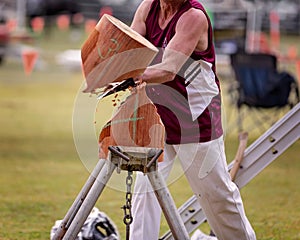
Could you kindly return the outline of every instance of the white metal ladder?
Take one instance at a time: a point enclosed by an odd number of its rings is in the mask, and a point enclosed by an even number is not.
[[[284,152],[290,146],[299,139],[300,133],[300,102],[260,137],[245,150],[244,158],[239,170],[236,175],[235,182],[240,189],[249,182],[258,174],[262,171],[272,162]],[[189,234],[207,219],[200,205],[195,196],[193,196],[185,202],[178,210],[188,232]],[[160,238],[162,240],[169,240],[173,239],[171,231],[169,231]],[[233,166],[233,161],[228,166],[229,171]]]

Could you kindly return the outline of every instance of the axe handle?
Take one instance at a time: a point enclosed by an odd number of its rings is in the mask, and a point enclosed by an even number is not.
[[[235,157],[233,161],[234,161],[234,164],[231,170],[230,169],[230,174],[232,181],[234,181],[237,173],[239,169],[244,156],[244,152],[246,148],[248,139],[248,134],[247,132],[243,132],[239,134],[239,144],[237,152]]]
[[[244,152],[246,148],[248,139],[248,133],[246,132],[242,132],[240,133],[239,134],[239,144],[237,152],[235,157],[233,161],[234,161],[233,167],[232,168],[229,173],[232,180],[233,181],[234,181],[237,173],[239,169],[244,156]],[[213,231],[211,230],[210,234],[211,236],[215,236]]]

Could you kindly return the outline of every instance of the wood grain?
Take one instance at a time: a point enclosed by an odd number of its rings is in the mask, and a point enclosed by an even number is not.
[[[147,40],[128,26],[112,16],[104,14],[81,48],[81,55],[83,71],[86,80],[87,86],[84,92],[93,92],[95,89],[103,87],[110,83],[115,82],[122,81],[131,77],[136,77],[144,72],[145,68],[150,64],[159,50]]]
[[[99,157],[103,158],[107,158],[108,154],[108,146],[141,147],[164,149],[164,127],[158,114],[157,113],[156,108],[147,96],[144,89],[140,89],[127,98],[110,121],[104,127],[101,132],[99,138]],[[162,161],[162,155],[159,160]]]
[[[239,134],[239,144],[237,152],[234,160],[234,164],[231,170],[230,169],[230,174],[232,181],[234,181],[237,173],[240,167],[244,157],[244,153],[247,146],[248,138],[248,133],[246,132],[242,132],[240,133]]]

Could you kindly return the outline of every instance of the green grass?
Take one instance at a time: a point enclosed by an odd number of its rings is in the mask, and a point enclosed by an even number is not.
[[[77,42],[69,41],[68,32],[55,35],[46,42],[42,36],[36,44],[44,50],[41,55],[49,65],[42,71],[35,70],[29,77],[24,75],[21,63],[14,60],[9,60],[1,67],[0,88],[0,165],[0,240],[49,239],[50,230],[56,220],[63,217],[88,177],[89,172],[77,154],[72,131],[72,116],[76,97],[83,80],[80,72],[68,72],[53,64],[55,54],[67,48],[79,48],[85,36]],[[241,191],[244,201],[246,212],[257,234],[257,240],[285,239],[295,240],[300,238],[300,183],[299,179],[300,173],[299,151],[300,145],[299,141],[294,144],[279,158],[268,167]],[[125,205],[125,194],[122,190],[126,181],[121,181],[118,186],[112,185],[106,188],[96,205],[101,210],[107,213],[117,225],[123,240],[125,230],[121,206]],[[191,196],[191,191],[187,187],[186,179],[182,177],[170,185],[170,190],[179,206]],[[238,143],[234,134],[226,136],[226,150],[229,162],[234,156]],[[106,117],[112,106],[107,102],[107,109],[101,108],[101,114]],[[167,232],[168,227],[164,219],[161,228],[161,233]],[[200,227],[208,232],[209,226],[205,224]],[[97,122],[96,127],[99,128],[106,120]],[[97,160],[92,158],[92,165]]]

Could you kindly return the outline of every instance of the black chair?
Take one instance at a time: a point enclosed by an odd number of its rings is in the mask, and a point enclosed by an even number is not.
[[[236,88],[235,101],[238,111],[238,125],[239,131],[243,131],[243,122],[244,120],[241,111],[242,107],[247,107],[249,110],[254,109],[260,112],[264,112],[267,114],[257,116],[253,112],[252,114],[248,113],[247,116],[250,115],[251,119],[255,120],[255,127],[262,127],[266,121],[272,121],[271,124],[278,120],[278,115],[275,110],[279,110],[286,107],[292,108],[299,100],[299,92],[297,82],[293,76],[287,72],[279,72],[277,69],[277,59],[274,55],[262,53],[248,53],[241,52],[230,55],[232,69],[233,69],[237,83]],[[266,109],[272,109],[272,111],[266,111]]]

